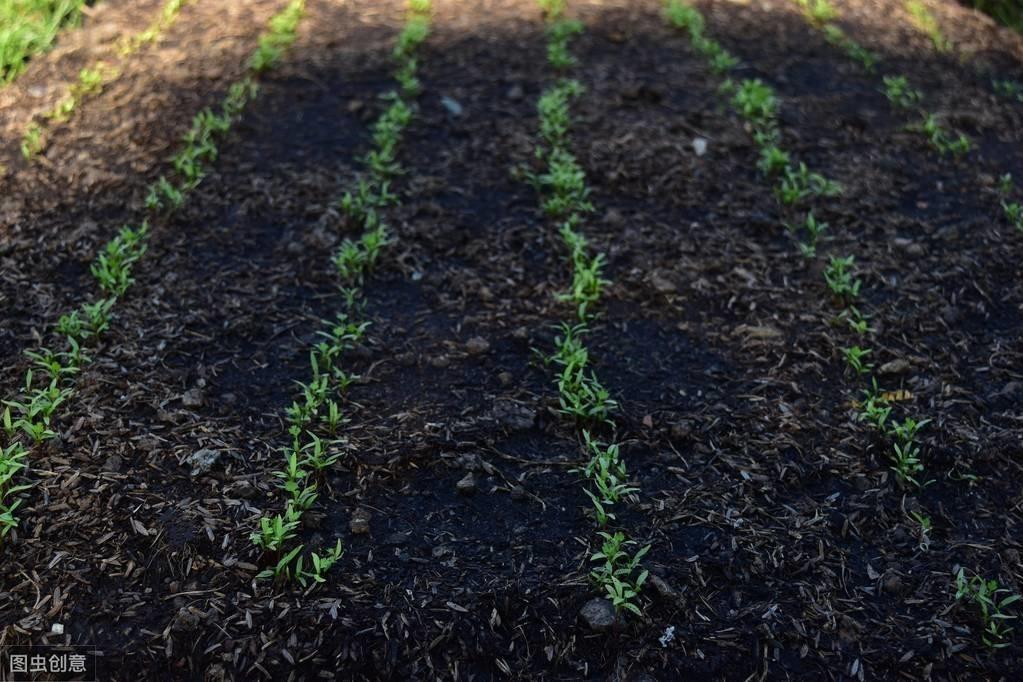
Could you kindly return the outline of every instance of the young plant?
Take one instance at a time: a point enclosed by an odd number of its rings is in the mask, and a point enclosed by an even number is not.
[[[854,255],[845,257],[831,257],[829,262],[824,271],[824,278],[830,290],[836,297],[847,301],[855,299],[859,296],[861,281],[853,276],[852,269],[855,262]]]
[[[296,578],[304,588],[307,584],[307,580],[312,580],[314,584],[321,584],[326,582],[325,575],[336,562],[340,559],[344,552],[343,545],[339,538],[334,548],[329,549],[322,557],[315,552],[311,552],[310,557],[312,571],[303,571],[299,570],[296,574]]]
[[[776,193],[780,201],[785,205],[792,205],[803,201],[811,197],[825,196],[829,197],[841,194],[841,187],[836,183],[815,172],[810,172],[805,163],[801,162],[796,166],[789,165],[784,169],[784,173],[776,189]]]
[[[966,579],[965,569],[961,568],[955,576],[955,600],[975,603],[980,611],[982,627],[982,642],[990,648],[1003,648],[1009,645],[1008,639],[1012,632],[1012,628],[1008,626],[1008,621],[1015,620],[1016,616],[1006,613],[1006,607],[1020,600],[1021,596],[999,586],[997,580],[984,578],[978,574]]]
[[[778,105],[778,100],[772,88],[758,79],[748,79],[741,82],[733,97],[733,104],[744,117],[756,126],[762,126],[771,125],[777,117]]]
[[[952,49],[952,45],[944,35],[937,20],[924,4],[918,0],[910,0],[907,4],[907,9],[915,26],[919,30],[927,35],[935,49],[939,52],[947,52]]]
[[[638,603],[639,593],[648,576],[648,571],[639,569],[639,563],[651,547],[646,545],[630,557],[627,547],[637,544],[631,540],[627,540],[622,532],[609,533],[601,531],[598,535],[603,539],[601,550],[591,555],[591,561],[598,566],[591,571],[590,576],[598,586],[603,589],[617,612],[624,609],[642,617],[643,613]]]
[[[842,348],[842,350],[848,367],[852,369],[857,375],[863,375],[869,373],[873,367],[873,365],[865,362],[865,358],[873,351],[855,346]]]
[[[918,104],[922,98],[922,93],[918,90],[911,87],[904,76],[885,76],[883,80],[885,87],[885,94],[889,101],[895,106],[899,108],[906,109],[912,108]]]

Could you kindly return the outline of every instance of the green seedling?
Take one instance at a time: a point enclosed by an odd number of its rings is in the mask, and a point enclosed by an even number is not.
[[[883,80],[885,87],[884,93],[890,102],[898,108],[907,109],[914,107],[922,100],[922,93],[918,90],[911,87],[904,76],[885,76]]]
[[[577,60],[569,53],[569,43],[571,38],[583,32],[583,24],[577,20],[559,19],[548,25],[547,31],[548,37],[547,54],[549,63],[556,69],[565,69],[575,65]]]
[[[899,482],[903,484],[910,483],[917,487],[923,487],[917,476],[925,470],[920,457],[920,449],[911,442],[893,444],[893,451],[891,456],[893,463],[891,469],[895,472]]]
[[[796,0],[802,9],[804,13],[813,23],[820,24],[825,24],[834,20],[837,16],[837,12],[828,0]]]
[[[630,557],[627,547],[637,544],[633,541],[625,539],[624,533],[618,532],[612,534],[603,531],[598,534],[603,540],[601,550],[591,555],[591,561],[598,566],[591,571],[590,576],[598,586],[606,593],[606,597],[612,602],[616,612],[625,609],[639,616],[644,614],[637,602],[642,587],[648,576],[648,571],[639,569],[639,563],[651,547],[646,545]]]
[[[994,80],[992,83],[996,93],[1010,99],[1014,99],[1018,102],[1023,103],[1023,84],[1010,80]]]
[[[865,335],[876,331],[869,326],[867,317],[860,312],[857,307],[849,305],[839,315],[839,319],[845,320],[852,331],[860,335]]]
[[[918,532],[919,542],[918,546],[921,551],[928,551],[930,543],[930,532],[932,528],[932,520],[927,516],[916,511],[911,511],[910,516],[918,524]]]
[[[864,70],[872,73],[876,71],[876,67],[879,61],[879,56],[863,47],[851,38],[839,27],[833,24],[826,24],[823,28],[826,40],[841,49],[852,59],[860,64]]]
[[[329,454],[327,448],[332,442],[325,444],[321,439],[314,435],[310,434],[312,441],[304,446],[302,450],[304,457],[303,465],[307,465],[317,472],[321,472],[340,460],[342,455],[339,453]]]
[[[184,193],[172,184],[162,175],[154,184],[150,186],[145,201],[146,208],[152,211],[169,210],[176,210],[182,206],[184,202]]]
[[[801,162],[796,166],[789,165],[785,168],[783,175],[776,189],[776,193],[780,201],[785,205],[792,205],[803,201],[809,198],[822,196],[831,197],[841,194],[841,187],[836,183],[815,172],[809,171],[805,163]]]
[[[1000,587],[997,580],[984,578],[978,575],[966,578],[965,569],[961,568],[955,576],[955,600],[975,603],[980,611],[982,626],[982,642],[990,648],[1003,648],[1009,645],[1008,639],[1013,631],[1007,621],[1015,620],[1016,616],[1006,613],[1006,607],[1020,600],[1020,596]]]
[[[967,136],[960,134],[954,138],[941,126],[934,114],[924,114],[924,119],[920,129],[928,139],[932,147],[943,155],[949,154],[957,158],[969,152],[972,148],[972,144]]]
[[[811,259],[816,257],[818,242],[821,236],[829,227],[827,223],[816,219],[812,211],[809,211],[802,226],[802,230],[806,231],[807,239],[799,242],[800,251],[804,257]],[[791,230],[798,233],[798,227]]]
[[[768,142],[760,147],[760,157],[758,161],[758,169],[762,171],[765,175],[772,175],[784,171],[791,163],[789,154],[772,142]]]
[[[44,148],[43,137],[43,129],[37,124],[31,124],[27,129],[22,139],[20,147],[22,155],[26,160],[30,160]]]
[[[741,82],[732,99],[733,104],[740,114],[755,125],[760,126],[770,125],[777,119],[778,100],[772,88],[758,79],[748,79]]]
[[[273,578],[275,580],[290,580],[293,576],[302,574],[302,561],[299,555],[305,545],[299,545],[280,558],[273,568],[264,570],[257,575],[257,580]],[[292,561],[296,562],[293,570],[292,566]],[[297,561],[294,560],[298,557]]]
[[[829,262],[824,271],[824,278],[830,290],[837,298],[845,300],[853,300],[859,296],[861,281],[853,276],[852,271],[855,261],[854,255],[845,257],[831,257]]]
[[[857,420],[869,423],[882,433],[887,433],[887,422],[893,409],[878,387],[875,379],[870,389],[864,391],[865,397],[860,406]]]
[[[906,444],[914,442],[919,430],[931,421],[930,419],[924,419],[919,421],[906,417],[901,423],[897,422],[893,423],[889,430],[890,435],[901,443]]]
[[[910,0],[906,6],[913,23],[919,30],[927,35],[935,49],[939,52],[947,52],[952,49],[952,45],[944,35],[937,20],[924,4],[916,0]]]
[[[340,559],[344,552],[341,540],[339,538],[334,548],[329,549],[322,557],[315,552],[311,552],[310,557],[311,571],[297,571],[296,578],[304,588],[307,584],[307,580],[312,580],[314,584],[321,584],[326,582],[325,575],[336,562]]]
[[[561,79],[555,86],[545,91],[539,99],[537,107],[540,124],[540,135],[551,150],[565,148],[565,140],[570,127],[570,117],[569,106],[571,101],[582,94],[583,88],[578,81],[570,79]],[[538,156],[542,156],[542,150],[538,150]]]
[[[846,347],[842,349],[847,366],[853,370],[857,375],[861,375],[869,373],[873,367],[873,365],[865,362],[865,357],[873,352],[869,349],[864,349],[858,346]]]
[[[1017,202],[1002,201],[1001,203],[1005,216],[1014,227],[1018,230],[1023,231],[1023,205]]]
[[[586,184],[585,173],[572,154],[562,148],[553,148],[550,153],[548,159],[549,166],[547,172],[538,176],[538,184],[547,195],[541,204],[545,213],[556,218],[564,218],[595,210],[588,200],[589,190]]]
[[[561,326],[562,335],[555,338],[556,353],[548,359],[562,367],[557,382],[559,390],[561,413],[571,416],[580,421],[606,421],[609,412],[617,406],[616,401],[612,400],[608,391],[602,386],[593,372],[587,372],[588,360],[588,351],[581,341],[581,337],[589,331],[583,323],[573,326],[566,323]]]
[[[600,277],[606,259],[602,253],[590,258],[587,253],[587,241],[583,235],[573,230],[570,223],[566,222],[562,226],[560,233],[564,241],[570,250],[573,267],[573,283],[569,292],[556,295],[559,300],[576,303],[578,316],[581,321],[586,319],[589,307],[600,299],[603,288],[609,281]]]

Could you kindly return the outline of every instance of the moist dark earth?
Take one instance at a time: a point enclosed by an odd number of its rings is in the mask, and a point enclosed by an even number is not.
[[[560,239],[519,171],[535,165],[536,99],[553,80],[540,11],[528,0],[435,1],[433,28],[417,59],[423,91],[401,149],[400,205],[385,216],[396,239],[364,287],[368,337],[345,361],[360,377],[345,400],[344,459],[329,472],[301,535],[309,549],[344,541],[345,556],[315,590],[254,580],[267,561],[247,539],[261,515],[283,506],[272,473],[288,441],[282,413],[308,375],[308,352],[322,321],[344,309],[329,258],[342,238],[355,235],[337,208],[341,195],[354,184],[393,78],[390,51],[405,14],[394,0],[310,1],[295,44],[226,141],[208,176],[175,218],[154,222],[151,245],[59,424],[60,438],[35,452],[19,530],[3,546],[0,612],[4,644],[85,643],[100,651],[102,679],[524,679],[562,680],[1017,679],[1023,664],[1021,634],[996,651],[982,645],[977,608],[956,601],[952,575],[961,566],[1023,591],[1019,542],[1023,389],[1021,238],[1002,216],[995,184],[1004,172],[1023,179],[1023,105],[997,98],[989,79],[1019,73],[1020,40],[952,2],[934,5],[958,51],[941,56],[905,20],[899,2],[835,2],[848,33],[883,57],[882,73],[905,73],[950,128],[971,136],[977,148],[959,162],[938,156],[885,99],[880,78],[861,71],[786,3],[700,2],[711,35],[742,60],[737,76],[762,78],[779,92],[785,148],[845,189],[814,209],[831,226],[820,248],[827,255],[855,255],[863,287],[860,308],[871,316],[873,357],[884,389],[907,391],[895,412],[932,420],[921,434],[928,487],[902,487],[889,469],[888,445],[854,416],[862,385],[844,369],[840,348],[855,342],[815,263],[803,259],[783,223],[794,219],[756,168],[757,147],[718,91],[720,80],[662,18],[659,2],[570,2],[587,31],[572,44],[585,94],[573,104],[572,146],[588,176],[597,210],[580,228],[608,259],[605,303],[587,338],[594,368],[619,404],[616,435],[638,491],[615,523],[650,549],[642,617],[625,616],[608,632],[592,632],[578,617],[583,604],[597,595],[587,576],[595,537],[579,472],[584,455],[575,427],[557,414],[557,389],[543,360],[572,309],[555,297],[569,282]],[[4,138],[0,226],[1,386],[9,396],[56,317],[94,291],[88,264],[101,244],[142,213],[145,186],[160,174],[195,112],[218,101],[243,64],[275,3],[211,0],[188,7],[167,37],[60,131],[37,164],[21,161],[14,132]],[[39,58],[15,88],[73,79],[82,55]],[[100,4],[79,33],[141,19],[111,0]],[[218,454],[213,470],[194,477],[185,459],[202,448]],[[3,103],[9,131],[29,120],[21,99]],[[929,515],[934,529],[922,539],[913,511]]]

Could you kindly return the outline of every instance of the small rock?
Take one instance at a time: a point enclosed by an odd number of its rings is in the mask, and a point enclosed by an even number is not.
[[[350,520],[350,529],[353,534],[358,535],[362,535],[369,534],[370,530],[371,511],[360,507],[355,509]]]
[[[475,477],[472,473],[469,473],[457,482],[456,488],[459,493],[463,495],[471,495],[475,493],[477,489],[477,485]]]
[[[880,375],[895,375],[907,373],[911,370],[911,365],[906,359],[896,359],[881,365],[878,371]]]
[[[445,109],[454,116],[460,116],[463,114],[464,110],[461,104],[454,99],[448,96],[442,96],[441,102]]]
[[[1001,557],[1005,564],[1014,569],[1020,564],[1020,552],[1014,548],[1006,548],[1001,553]]]
[[[232,496],[243,499],[251,499],[257,496],[258,492],[257,490],[249,480],[241,479],[229,487],[228,491]]]
[[[681,421],[671,425],[671,436],[673,440],[680,441],[684,441],[690,438],[692,434],[692,423],[685,421]]]
[[[509,372],[505,371],[498,374],[498,380],[501,384],[501,385],[506,387],[510,385],[514,379],[513,375]]]
[[[512,332],[512,337],[517,340],[527,340],[529,337],[528,329],[524,326],[520,326]]]
[[[956,307],[950,305],[944,307],[941,311],[941,316],[945,323],[949,325],[954,325],[960,320],[961,315]]]
[[[195,452],[186,459],[185,463],[192,467],[191,476],[196,477],[208,473],[219,459],[222,454],[218,451],[204,448]]]
[[[450,360],[446,355],[442,355],[431,358],[430,363],[432,367],[440,369],[447,368],[450,364]]]
[[[495,399],[492,413],[494,418],[504,427],[514,430],[527,430],[533,427],[535,412],[525,405],[509,399]]]
[[[667,600],[673,600],[677,599],[678,595],[677,591],[661,577],[652,573],[648,577],[648,583],[661,598]]]
[[[692,145],[694,152],[698,157],[702,157],[706,153],[707,147],[707,140],[701,137],[697,137],[692,140]]]
[[[52,623],[50,633],[57,635],[64,635],[64,625],[60,623]]]
[[[185,407],[193,408],[197,408],[202,406],[204,402],[204,394],[202,390],[198,388],[188,389],[181,397],[182,403]]]
[[[665,294],[677,292],[677,287],[675,283],[660,271],[655,271],[651,276],[650,281],[655,290]]]
[[[111,455],[103,465],[103,470],[106,471],[117,473],[121,471],[123,466],[123,459],[118,455]]]
[[[506,97],[511,100],[520,100],[524,96],[524,92],[521,86],[516,84],[509,88],[506,94]]]
[[[396,355],[395,360],[401,365],[406,367],[410,367],[416,365],[416,357],[415,353],[411,352],[405,352]]]
[[[903,581],[897,574],[891,573],[885,579],[883,583],[883,591],[888,594],[897,595],[901,593],[903,589]]]
[[[606,599],[602,598],[594,598],[584,604],[580,611],[580,616],[586,625],[592,630],[596,632],[605,632],[611,629],[615,623],[615,613],[613,605]]]
[[[490,350],[490,345],[488,341],[480,336],[476,336],[468,340],[466,344],[466,350],[472,355],[480,355],[485,353]]]
[[[171,630],[175,632],[184,633],[195,631],[199,626],[201,621],[201,617],[198,613],[187,607],[182,607],[175,616],[171,625]]]

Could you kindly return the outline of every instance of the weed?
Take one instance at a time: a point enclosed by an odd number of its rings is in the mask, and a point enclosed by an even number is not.
[[[904,484],[908,482],[918,487],[922,486],[921,482],[917,479],[917,475],[924,471],[924,467],[920,458],[920,449],[911,442],[893,444],[892,459],[893,463],[892,469],[896,474],[899,481]]]
[[[545,213],[556,218],[564,218],[574,214],[594,211],[593,206],[588,200],[589,190],[586,184],[585,172],[571,153],[559,147],[552,149],[548,158],[548,171],[537,177],[538,185],[549,195],[542,201],[542,207]]]
[[[859,413],[856,419],[869,423],[882,433],[887,433],[887,422],[891,414],[892,408],[878,387],[875,379],[870,389],[864,391],[865,397],[860,406]]]

